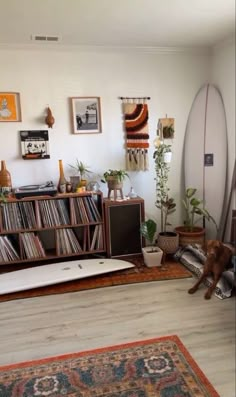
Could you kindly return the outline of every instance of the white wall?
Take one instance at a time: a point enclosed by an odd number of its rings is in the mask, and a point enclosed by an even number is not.
[[[212,82],[220,89],[225,107],[227,124],[228,142],[228,181],[226,207],[227,207],[229,200],[229,194],[231,186],[235,157],[236,136],[235,135],[235,59],[235,37],[231,37],[225,42],[220,44],[214,48],[211,61],[211,76]],[[231,224],[231,210],[236,208],[236,201],[235,188],[231,204],[227,225],[225,241],[229,241],[229,235]]]
[[[158,221],[159,213],[155,206],[155,179],[153,158],[153,144],[158,117],[175,117],[175,138],[173,142],[173,160],[171,164],[170,182],[171,194],[177,200],[177,209],[172,223],[176,225],[182,222],[180,196],[183,181],[182,176],[182,152],[185,129],[189,111],[193,100],[200,87],[208,80],[210,63],[209,54],[196,52],[143,53],[136,51],[114,52],[63,50],[7,49],[0,49],[1,91],[21,92],[22,123],[0,123],[0,159],[4,159],[11,174],[14,187],[30,184],[42,183],[52,179],[56,184],[59,176],[58,160],[63,159],[66,176],[72,175],[68,163],[73,163],[76,158],[85,162],[94,172],[102,174],[109,168],[125,168],[125,140],[121,103],[118,96],[150,96],[149,109],[150,145],[149,156],[150,170],[146,172],[130,172],[131,181],[126,182],[124,193],[128,194],[131,184],[137,193],[145,199],[146,216],[154,216]],[[83,135],[73,135],[72,131],[68,98],[74,96],[101,96],[103,134]],[[56,121],[52,130],[49,128],[51,158],[47,160],[31,160],[26,161],[21,158],[19,131],[31,129],[45,129],[45,109],[48,104],[51,108]],[[102,189],[106,195],[106,187],[101,185]]]

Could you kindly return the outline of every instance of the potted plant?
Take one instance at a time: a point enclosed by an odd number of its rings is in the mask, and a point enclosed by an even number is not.
[[[170,163],[172,158],[172,153],[171,146],[169,145],[165,145],[165,150],[163,154],[163,159],[165,163]]]
[[[172,123],[163,127],[163,138],[166,139],[172,139],[174,136],[174,128]]]
[[[116,193],[119,189],[121,196],[121,198],[123,198],[123,194],[122,190],[123,186],[123,182],[127,176],[129,179],[129,177],[128,173],[124,170],[115,170],[109,169],[108,171],[104,172],[103,177],[100,182],[107,183],[108,187],[108,198],[110,198],[111,191],[113,190],[115,199],[116,199]]]
[[[185,192],[185,197],[182,201],[184,208],[185,212],[185,216],[184,225],[176,227],[175,230],[179,235],[180,245],[183,246],[190,244],[198,244],[203,245],[205,238],[205,227],[196,226],[196,222],[197,223],[205,218],[208,222],[212,221],[215,225],[217,230],[217,225],[214,219],[210,214],[208,210],[203,206],[203,201],[196,197],[197,189],[189,187]]]
[[[75,170],[79,176],[77,176],[71,177],[71,181],[73,186],[73,190],[76,190],[77,187],[86,186],[87,184],[87,176],[93,172],[89,170],[89,166],[85,165],[86,164],[82,162],[77,159],[75,165],[69,164],[69,166]]]
[[[113,170],[109,169],[108,171],[104,172],[102,181],[103,183],[111,181],[114,181],[119,184],[123,182],[126,177],[130,178],[129,177],[129,176],[125,170]]]
[[[171,223],[169,221],[169,217],[176,209],[176,205],[173,198],[169,197],[168,177],[170,169],[169,164],[165,161],[164,154],[170,150],[171,150],[171,145],[167,145],[162,141],[158,137],[154,143],[156,148],[154,152],[153,156],[155,163],[156,179],[156,199],[155,206],[160,210],[161,214],[161,230],[158,236],[157,242],[159,247],[167,254],[171,254],[175,253],[178,247],[179,243],[178,238],[178,234],[173,231],[167,231],[167,226],[171,226]]]
[[[140,231],[142,236],[147,240],[150,245],[146,247],[142,247],[142,251],[144,259],[144,263],[145,263],[147,267],[161,266],[161,262],[163,254],[163,252],[159,247],[155,245],[155,241],[157,225],[155,221],[151,219],[149,219],[144,222],[141,223]]]

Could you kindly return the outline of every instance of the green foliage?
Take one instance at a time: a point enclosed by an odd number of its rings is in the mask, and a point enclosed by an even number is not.
[[[173,124],[169,124],[171,125],[165,126],[163,128],[163,136],[165,139],[169,138],[173,138],[174,136],[174,131]]]
[[[71,164],[68,165],[79,173],[81,179],[86,179],[86,177],[93,172],[89,170],[89,166],[85,165],[83,162],[76,159],[76,161],[75,165],[71,165]]]
[[[194,225],[205,217],[208,221],[212,221],[215,225],[217,229],[217,225],[214,219],[203,205],[203,201],[198,199],[195,195],[198,189],[194,188],[187,188],[185,192],[185,197],[182,201],[185,211],[185,218],[184,223],[186,230],[190,232],[193,231]],[[195,215],[199,215],[200,216],[196,219]]]
[[[129,176],[125,170],[112,170],[110,169],[103,174],[103,179],[100,180],[104,183],[106,183],[109,178],[110,177],[114,177],[115,180],[116,178],[118,182],[122,182],[127,176],[129,179]]]
[[[1,203],[6,203],[7,201],[7,195],[5,193],[1,192],[0,193],[0,203],[3,204]]]
[[[154,242],[157,226],[156,222],[151,219],[146,220],[148,221],[142,222],[140,229],[140,231],[143,237],[152,245],[154,244]]]
[[[171,226],[171,223],[168,222],[168,216],[173,213],[175,212],[176,208],[176,203],[175,203],[173,198],[169,198],[168,195],[165,200],[162,200],[161,204],[161,208],[163,215],[163,232],[166,233],[167,226]]]
[[[169,215],[173,213],[176,209],[176,205],[173,198],[170,198],[168,194],[170,189],[168,187],[168,178],[170,169],[169,164],[164,161],[164,153],[171,151],[171,145],[167,145],[163,143],[159,143],[156,147],[153,156],[155,163],[156,179],[155,177],[156,183],[156,200],[155,204],[157,208],[161,210],[161,232],[166,232],[167,226],[171,225],[168,220]]]

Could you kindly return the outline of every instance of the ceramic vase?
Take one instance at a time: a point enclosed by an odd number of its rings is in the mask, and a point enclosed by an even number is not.
[[[3,159],[1,162],[0,179],[0,188],[1,192],[6,193],[12,192],[11,191],[12,187],[11,176],[9,171],[8,171],[6,167],[6,163]]]
[[[61,193],[65,193],[66,191],[66,187],[67,181],[64,175],[64,171],[63,164],[62,160],[59,160],[59,176],[58,187],[58,191]]]

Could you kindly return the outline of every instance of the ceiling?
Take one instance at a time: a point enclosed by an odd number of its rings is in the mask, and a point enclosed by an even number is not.
[[[51,36],[59,36],[59,41],[56,45],[60,46],[64,45],[118,47],[211,47],[233,35],[235,28],[235,0],[89,0],[0,0],[0,45],[12,45],[39,44],[39,42],[34,42],[31,37],[36,35]],[[47,41],[43,45],[50,45]]]

